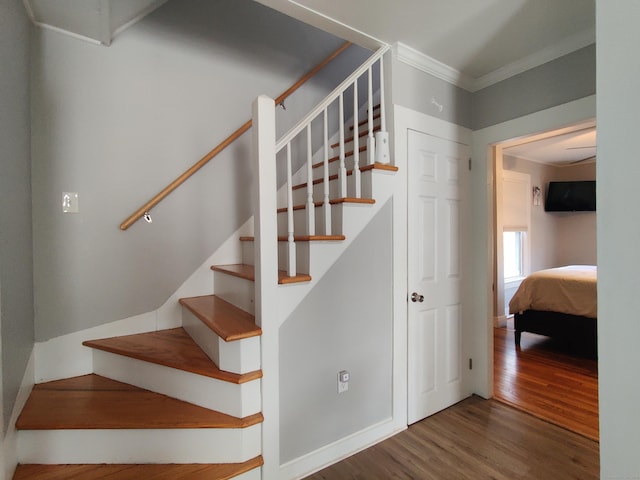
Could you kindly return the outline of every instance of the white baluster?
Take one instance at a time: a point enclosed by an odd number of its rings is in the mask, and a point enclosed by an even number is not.
[[[368,164],[373,164],[375,156],[375,144],[373,132],[373,103],[372,96],[373,98],[372,75],[372,69],[371,65],[368,69],[368,100],[367,104],[368,108],[368,127],[367,148],[367,152]]]
[[[343,93],[340,93],[339,98],[339,167],[338,174],[340,185],[340,198],[347,198],[347,174],[345,164],[344,125],[344,108]]]
[[[323,207],[324,235],[331,235],[331,210],[329,194],[329,151],[328,128],[327,107],[324,110],[324,147],[323,184],[324,188],[323,201]]]
[[[309,123],[306,128],[307,134],[307,197],[306,208],[307,230],[307,235],[315,235],[315,208],[313,196],[313,178],[312,155],[311,128],[311,124]]]
[[[383,61],[383,57],[380,57],[379,61],[380,77],[380,115],[381,115],[380,119],[381,131],[386,133],[386,119],[385,108],[384,85],[384,74]]]
[[[294,240],[294,226],[293,203],[292,183],[293,183],[292,175],[291,156],[291,143],[287,143],[287,152],[286,159],[287,163],[286,167],[287,181],[287,228],[288,236],[287,240],[288,244],[288,276],[292,277],[296,275],[296,246]]]
[[[354,97],[353,108],[354,113],[353,116],[353,129],[354,133],[353,138],[353,152],[354,164],[353,168],[354,184],[354,194],[355,198],[361,198],[361,174],[359,164],[359,143],[358,120],[358,79],[356,79],[353,84],[354,91],[353,93]]]

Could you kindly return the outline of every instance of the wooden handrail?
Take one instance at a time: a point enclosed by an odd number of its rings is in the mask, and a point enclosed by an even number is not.
[[[126,230],[133,224],[141,218],[166,197],[239,137],[251,128],[253,120],[249,120],[198,161],[161,191],[126,219],[120,226],[120,230]],[[283,93],[275,99],[275,104],[279,105],[312,77],[344,51],[351,45],[351,42],[345,42],[344,44],[314,67]]]

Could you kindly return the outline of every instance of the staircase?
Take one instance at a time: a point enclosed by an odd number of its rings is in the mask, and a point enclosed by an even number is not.
[[[323,161],[314,163],[310,152],[306,167],[308,178],[295,186],[290,173],[286,184],[286,206],[277,209],[277,282],[281,287],[275,292],[280,318],[275,324],[259,311],[260,302],[255,303],[261,279],[255,261],[261,227],[256,219],[256,234],[239,237],[242,248],[242,263],[212,266],[214,294],[181,299],[182,327],[165,330],[86,341],[82,344],[93,351],[93,374],[36,384],[17,422],[19,465],[13,479],[106,479],[229,479],[254,480],[270,477],[263,470],[263,450],[268,446],[263,429],[264,388],[261,368],[265,368],[263,328],[277,329],[318,279],[325,273],[391,195],[394,166],[372,162],[373,133],[383,128],[384,116],[372,102],[371,71],[369,66],[369,94],[365,114],[368,118],[358,123],[356,113],[348,128],[343,119],[338,142],[331,146],[325,128],[325,144],[337,153],[331,156],[325,147]],[[361,147],[361,139],[367,138],[367,146]],[[352,131],[344,138],[343,129]]]

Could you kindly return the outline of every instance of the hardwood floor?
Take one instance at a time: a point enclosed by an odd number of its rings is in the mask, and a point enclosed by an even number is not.
[[[521,350],[516,352],[514,341],[514,332],[512,328],[495,328],[494,333],[494,397],[538,417],[597,441],[599,437],[597,360],[581,358],[569,355],[562,344],[546,337],[528,333],[522,333]]]
[[[548,338],[528,333],[522,335],[521,350],[516,352],[512,329],[495,329],[495,400],[484,401],[478,397],[472,397],[448,409],[411,426],[408,430],[311,476],[306,480],[434,479],[544,479],[599,479],[597,361],[574,357],[563,351],[562,346]]]
[[[486,400],[473,396],[454,406],[413,425],[406,431],[310,476],[306,480],[345,480],[410,479],[431,480],[484,479],[505,480],[574,479],[587,480],[599,478],[599,448],[598,443],[520,411],[495,400]]]

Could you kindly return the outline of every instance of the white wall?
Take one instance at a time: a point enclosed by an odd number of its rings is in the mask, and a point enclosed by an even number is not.
[[[595,180],[595,163],[561,167],[542,164],[515,157],[504,155],[503,160],[505,169],[530,174],[532,186],[539,186],[542,190],[542,205],[531,207],[531,271],[571,264],[596,264],[596,212],[545,212],[544,205],[548,183],[554,181]]]
[[[638,91],[638,79],[640,75],[640,56],[631,54],[629,49],[640,43],[640,31],[636,22],[640,16],[640,2],[633,0],[596,0],[597,60],[598,161],[597,170],[598,218],[598,328],[601,479],[640,478],[640,416],[637,409],[640,404],[640,384],[637,373],[640,363],[640,324],[638,320],[637,301],[640,285],[638,279],[640,224],[636,219],[639,206],[638,183],[640,168],[638,160],[638,113],[640,109],[640,95]]]
[[[101,47],[53,32],[37,29],[34,35],[33,74],[33,178],[36,339],[41,341],[157,309],[185,279],[251,215],[249,135],[245,136],[154,209],[152,225],[140,221],[124,233],[117,228],[125,218],[250,118],[250,104],[259,93],[275,97],[344,42],[249,0],[192,0],[169,2],[118,36],[110,47]],[[286,111],[279,110],[281,130],[287,128],[346,76],[369,52],[353,46],[347,55],[288,100]],[[63,191],[79,192],[79,214],[62,214],[60,204]]]

